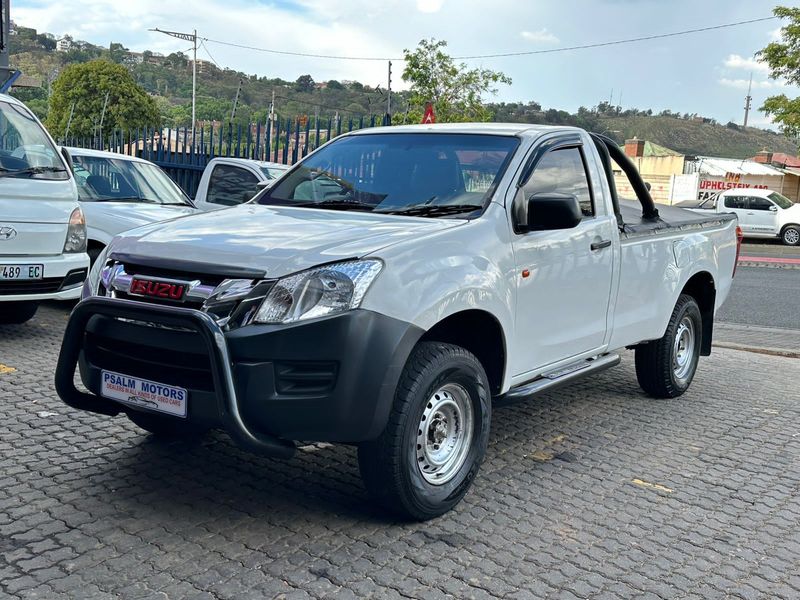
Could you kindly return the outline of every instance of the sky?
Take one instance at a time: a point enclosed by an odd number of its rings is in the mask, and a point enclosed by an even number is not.
[[[356,80],[368,85],[386,85],[387,62],[339,60],[285,56],[222,45],[209,40],[225,41],[253,47],[342,56],[401,58],[403,49],[413,49],[422,38],[446,39],[451,56],[543,50],[700,28],[769,16],[774,3],[761,0],[421,0],[95,0],[13,0],[11,17],[19,24],[60,35],[65,34],[102,46],[118,41],[133,51],[151,50],[165,53],[189,50],[192,44],[147,30],[154,27],[178,31],[197,30],[199,37],[208,38],[198,52],[198,59],[212,59],[221,66],[251,74],[292,80],[307,72],[316,80]],[[573,111],[611,98],[622,106],[695,113],[725,121],[741,122],[749,77],[753,75],[753,106],[758,109],[766,97],[776,94],[800,95],[800,90],[769,79],[767,69],[753,59],[755,52],[779,37],[779,19],[742,26],[658,40],[591,49],[528,56],[466,60],[467,65],[503,71],[514,83],[500,86],[495,101],[536,101],[545,106]],[[402,61],[393,61],[393,88],[401,87]],[[759,112],[751,115],[751,125],[769,126],[769,120]],[[800,6],[800,1],[783,0],[783,6]]]

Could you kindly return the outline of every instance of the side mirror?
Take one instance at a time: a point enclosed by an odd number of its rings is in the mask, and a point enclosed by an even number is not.
[[[772,212],[776,212],[778,211],[778,207],[775,205],[771,205],[768,210]]]
[[[527,221],[525,225],[526,231],[535,231],[569,229],[576,227],[581,221],[583,217],[577,197],[573,195],[550,192],[533,195],[527,200]]]

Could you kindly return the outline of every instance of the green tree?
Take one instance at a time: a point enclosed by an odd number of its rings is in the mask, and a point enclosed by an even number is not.
[[[308,93],[313,92],[315,88],[315,83],[311,75],[305,74],[307,75],[302,75],[296,80],[295,85],[295,90],[299,92],[303,92]]]
[[[789,22],[781,28],[781,39],[768,45],[756,54],[756,58],[770,66],[770,78],[784,80],[791,85],[800,85],[800,8],[794,8],[779,6],[773,10],[774,15]],[[800,138],[800,98],[791,99],[785,94],[768,97],[760,109],[777,123],[782,133],[788,137],[794,139]]]
[[[469,69],[465,63],[457,64],[444,50],[448,42],[432,39],[422,39],[414,51],[404,50],[405,67],[401,78],[410,84],[410,94],[409,101],[412,106],[409,116],[409,122],[420,122],[426,102],[433,103],[437,122],[489,121],[492,117],[492,113],[483,103],[483,95],[496,93],[496,84],[511,84],[511,79],[503,73],[481,68]]]
[[[160,125],[160,113],[155,101],[136,83],[126,68],[108,61],[96,60],[67,66],[53,83],[49,110],[46,124],[51,133],[57,138],[64,135],[72,106],[74,111],[70,127],[70,135],[88,136],[97,134],[106,94],[108,92],[108,101],[103,122],[103,132],[109,132],[115,129],[129,130],[141,127]]]

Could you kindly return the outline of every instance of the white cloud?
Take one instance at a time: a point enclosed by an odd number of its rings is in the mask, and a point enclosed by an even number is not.
[[[770,72],[768,65],[753,58],[749,57],[743,57],[737,54],[730,54],[724,62],[724,66],[731,69],[741,69],[764,73]]]
[[[429,13],[434,13],[439,12],[442,7],[444,3],[444,0],[417,0],[417,8],[420,12]]]
[[[776,28],[776,29],[769,32],[769,36],[772,41],[779,41],[782,39],[781,28]]]
[[[531,32],[532,31],[522,31],[520,36],[524,39],[535,43],[559,43],[559,38],[545,28],[539,30]]]
[[[738,79],[722,78],[718,80],[721,85],[737,89],[747,90],[750,84],[750,79]],[[753,80],[752,85],[753,89],[773,89],[785,87],[787,86],[783,83],[778,81],[764,80]]]

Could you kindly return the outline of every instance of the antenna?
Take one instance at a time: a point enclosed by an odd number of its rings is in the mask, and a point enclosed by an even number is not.
[[[751,72],[749,85],[748,89],[748,93],[745,100],[745,112],[743,126],[745,129],[748,125],[749,113],[751,109],[752,105],[752,97],[751,93],[752,89],[752,82],[753,76]]]

